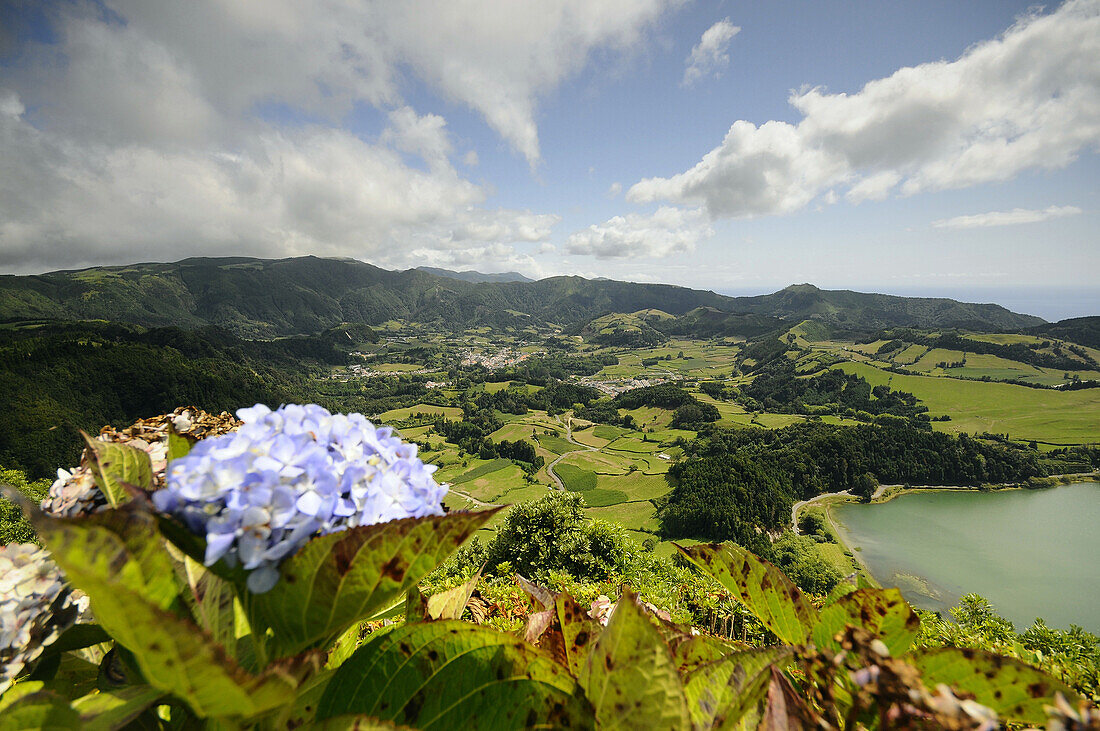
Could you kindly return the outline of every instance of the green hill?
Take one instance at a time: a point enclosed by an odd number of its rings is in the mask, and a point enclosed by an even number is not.
[[[401,272],[388,271],[357,260],[309,257],[275,260],[234,257],[230,258],[193,258],[173,263],[150,263],[55,272],[31,276],[0,276],[0,322],[33,319],[101,319],[150,326],[197,327],[216,324],[245,337],[265,337],[318,332],[347,321],[374,325],[399,318],[450,327],[530,325],[532,320],[570,326],[606,314],[658,310],[681,319],[646,318],[649,325],[674,334],[751,334],[768,330],[771,318],[799,321],[812,318],[848,327],[876,328],[913,325],[1017,330],[1044,324],[1039,318],[1016,314],[996,305],[973,305],[942,299],[923,299],[820,289],[801,284],[770,295],[734,298],[684,287],[555,276],[535,282],[468,282],[415,269]]]
[[[1031,335],[1057,338],[1094,348],[1100,349],[1100,316],[1091,316],[1068,319],[1031,328],[1025,331]]]
[[[841,290],[822,290],[809,283],[791,286],[772,294],[753,297],[738,297],[729,311],[764,315],[799,321],[808,319],[832,322],[840,325],[875,329],[898,326],[948,328],[967,328],[982,330],[1020,329],[1044,324],[1041,318],[1014,313],[999,305],[963,303],[951,299],[906,297]]]

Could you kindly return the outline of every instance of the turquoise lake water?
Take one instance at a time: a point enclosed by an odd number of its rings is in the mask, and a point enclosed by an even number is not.
[[[975,592],[987,598],[1001,615],[1011,620],[1020,632],[1040,616],[1052,627],[1067,628],[1071,623],[1100,634],[1100,482],[1086,482],[1040,490],[1015,490],[995,492],[961,491],[934,491],[908,494],[881,504],[842,504],[832,510],[833,517],[840,522],[850,546],[862,548],[857,554],[883,586],[897,586],[914,606],[946,612],[964,593]]]

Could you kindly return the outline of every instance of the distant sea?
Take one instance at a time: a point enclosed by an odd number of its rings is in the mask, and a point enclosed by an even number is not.
[[[1052,322],[1070,318],[1088,316],[1100,316],[1100,287],[1002,287],[912,288],[906,287],[828,286],[818,283],[813,283],[824,289],[846,289],[863,292],[872,292],[910,297],[942,297],[970,303],[996,303],[1014,312],[1038,316]],[[771,293],[782,287],[774,287],[766,291],[742,289],[724,289],[714,288],[716,292],[730,296],[748,296]]]

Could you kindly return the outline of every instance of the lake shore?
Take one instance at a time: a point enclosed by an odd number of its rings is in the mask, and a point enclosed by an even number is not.
[[[1096,481],[1100,476],[1100,469],[1085,473],[1077,473],[1036,478],[1032,481],[1012,483],[988,484],[978,486],[960,485],[953,486],[937,485],[881,485],[872,496],[871,503],[887,502],[903,495],[922,492],[937,491],[962,491],[993,492],[1022,489],[1043,489],[1081,482]],[[837,501],[822,501],[823,504]],[[850,499],[842,502],[852,502]]]
[[[978,486],[954,486],[932,485],[927,486],[901,485],[883,485],[878,488],[872,498],[871,503],[886,503],[903,495],[941,491],[1000,492],[1010,490],[1041,490],[1081,482],[1097,481],[1100,476],[1100,469],[1092,472],[1050,476],[1027,483],[1008,483]],[[862,549],[840,520],[833,514],[832,507],[842,504],[859,502],[859,498],[845,491],[834,493],[825,493],[810,500],[798,502],[792,511],[792,521],[797,535],[797,513],[805,507],[816,506],[821,508],[830,529],[846,554],[852,557],[862,574],[874,584],[882,586],[881,578],[875,575],[860,555]]]
[[[881,525],[879,520],[874,521],[874,525],[880,525],[880,534],[870,533],[872,544],[863,544],[856,534],[870,529],[865,520],[849,526],[847,519],[849,511],[855,510],[856,501],[839,497],[824,501],[820,506],[829,528],[846,554],[852,558],[862,574],[872,578],[880,585],[899,586],[912,604],[936,611],[944,612],[958,600],[956,594],[964,590],[978,592],[1010,608],[1016,600],[1011,593],[1003,594],[984,581],[986,574],[972,574],[965,577],[943,573],[944,561],[929,563],[927,554],[922,563],[913,561],[913,556],[937,550],[929,547],[927,541],[911,545],[915,526],[924,524],[919,516],[924,514],[914,506],[911,519],[895,526],[885,514],[881,518],[887,522]],[[1064,476],[1043,485],[1014,485],[1000,486],[996,489],[985,489],[936,486],[929,488],[913,488],[886,496],[875,502],[888,503],[899,494],[909,494],[937,492],[943,494],[943,500],[957,500],[947,494],[954,492],[960,500],[967,493],[998,493],[1007,501],[1012,494],[1022,496],[1028,492],[1035,493],[1034,499],[1040,499],[1038,494],[1061,492],[1046,489],[1050,487],[1065,487],[1073,490],[1083,483],[1100,483],[1095,472],[1080,475]],[[1034,520],[1030,512],[1022,522],[1002,511],[996,511],[997,506],[1019,504],[1014,497],[1008,504],[993,496],[989,505],[996,515],[1003,516],[1014,535],[1023,535],[1032,529]],[[955,512],[942,514],[931,522],[937,525],[952,525],[943,536],[947,543],[961,543],[953,538],[958,536],[962,526],[951,522]],[[1048,616],[1034,607],[1029,611],[1018,611],[1017,615],[1009,618],[1025,626],[1036,616]],[[883,551],[893,551],[906,558],[899,564],[895,561],[891,569],[889,563],[883,564]],[[990,575],[1000,571],[1003,578],[1018,570],[1014,563],[1010,569],[994,563],[989,568]],[[1040,521],[1049,535],[1053,526],[1060,526],[1063,518],[1047,516]],[[1093,533],[1077,524],[1071,535],[1087,536]],[[982,525],[972,514],[966,526],[973,527]],[[1046,576],[1043,569],[1037,571],[1031,566],[1032,578]],[[1080,621],[1075,614],[1062,619],[1063,623]],[[1089,591],[1096,593],[1094,580]],[[837,507],[850,503],[852,508]],[[1031,498],[1027,498],[1029,505],[1035,505]],[[864,550],[870,550],[871,554],[864,556]],[[1053,528],[1061,537],[1060,528]],[[987,514],[987,509],[983,508],[980,514]],[[1045,544],[1037,543],[1033,547],[1040,547]],[[974,505],[986,505],[983,501]],[[871,569],[873,563],[878,572]],[[1043,589],[1049,593],[1050,586]],[[1039,505],[1051,503],[1042,501]],[[1089,621],[1096,621],[1093,615]],[[921,529],[915,528],[918,535]],[[1081,512],[1074,512],[1077,517]],[[894,530],[901,531],[895,535]]]

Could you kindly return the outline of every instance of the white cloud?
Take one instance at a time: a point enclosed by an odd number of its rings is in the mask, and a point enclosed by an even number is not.
[[[366,22],[358,25],[389,47],[396,59],[409,65],[419,76],[454,99],[475,109],[517,150],[533,164],[541,157],[534,114],[537,96],[551,90],[583,68],[595,50],[629,51],[641,41],[646,30],[669,8],[679,4],[680,0],[595,1],[591,0],[543,0],[531,4],[495,0],[469,0],[440,3],[433,0],[408,0],[399,3],[381,2],[370,6],[379,23],[375,30]]]
[[[480,208],[487,193],[443,163],[425,171],[406,165],[398,153],[382,145],[369,144],[346,132],[318,126],[288,132],[266,129],[243,148],[199,153],[135,145],[74,145],[69,139],[35,129],[18,116],[0,115],[0,232],[0,267],[25,269],[135,260],[174,260],[184,255],[248,254],[277,257],[304,254],[360,257],[399,263],[410,240],[424,248],[459,249],[546,239],[558,217],[513,210]]]
[[[735,121],[722,143],[692,168],[677,175],[640,180],[628,192],[628,200],[639,202],[666,200],[687,205],[703,205],[713,217],[744,217],[793,212],[835,187],[846,188],[850,201],[884,197],[896,187],[902,195],[1008,180],[1027,168],[1063,168],[1084,149],[1100,149],[1100,10],[1100,0],[1070,0],[1050,14],[1026,14],[999,38],[975,45],[955,61],[941,61],[899,70],[889,77],[871,81],[855,94],[829,93],[817,88],[792,93],[790,102],[803,116],[797,125],[773,120],[757,126],[747,121]]]
[[[479,163],[479,157],[477,151],[471,149],[463,156],[463,163],[468,167],[476,167]]]
[[[182,3],[141,0],[76,1],[45,8],[57,43],[22,41],[0,89],[0,264],[11,270],[221,253],[279,255],[306,253],[382,258],[397,264],[414,249],[468,249],[466,255],[498,256],[497,246],[546,241],[558,216],[485,206],[492,189],[467,180],[455,170],[453,146],[444,117],[415,111],[402,99],[402,82],[415,75],[448,98],[474,109],[533,165],[540,158],[535,113],[539,97],[580,71],[596,53],[632,54],[658,17],[682,0],[605,1],[553,0],[525,6],[494,0],[447,3],[326,0],[320,2],[207,0]],[[376,140],[368,141],[340,129],[348,114],[364,103],[386,111],[389,125]],[[477,165],[476,151],[461,156],[467,166]]]
[[[711,151],[692,169],[669,178],[649,178],[637,183],[628,190],[627,201],[646,202],[665,199],[705,206],[712,217],[736,217],[793,212],[805,206],[826,187],[845,175],[845,163],[835,155],[807,145],[807,140],[791,125],[780,122],[768,122],[758,128],[749,122],[737,121],[731,128],[721,146]]]
[[[931,225],[936,228],[962,229],[1016,225],[1039,222],[1054,218],[1076,215],[1083,213],[1080,208],[1073,206],[1051,206],[1045,209],[1036,210],[1017,208],[1007,211],[997,211],[978,214],[960,216],[934,221]]]
[[[742,29],[738,26],[734,26],[728,18],[715,23],[703,33],[699,42],[692,49],[686,60],[687,65],[681,84],[689,87],[704,77],[712,74],[717,78],[728,65],[730,60],[727,51],[731,39]]]
[[[886,170],[860,179],[851,186],[846,194],[846,198],[853,203],[857,203],[867,200],[884,200],[901,180],[901,175],[893,170]],[[835,191],[828,191],[829,195]],[[831,202],[835,202],[835,197]]]
[[[431,166],[446,166],[452,148],[446,129],[446,122],[443,117],[432,114],[420,116],[410,107],[404,106],[389,113],[390,126],[381,134],[381,141],[390,144],[401,151],[418,155]]]
[[[667,257],[673,254],[693,251],[697,241],[714,236],[714,231],[709,225],[703,212],[698,209],[684,209],[666,206],[649,215],[631,213],[624,216],[616,216],[601,224],[595,224],[570,235],[566,243],[567,252],[573,254],[592,255],[602,259]]]
[[[622,189],[622,184],[616,181],[611,184],[608,189],[607,193],[608,197],[613,198],[617,197],[621,193]]]
[[[19,117],[23,115],[25,111],[25,107],[16,93],[9,90],[0,90],[0,114],[15,117]]]

